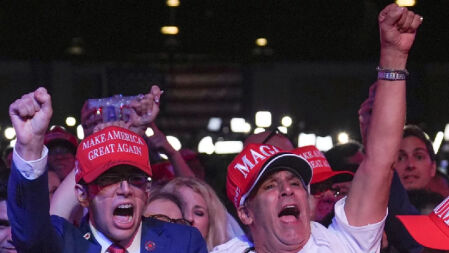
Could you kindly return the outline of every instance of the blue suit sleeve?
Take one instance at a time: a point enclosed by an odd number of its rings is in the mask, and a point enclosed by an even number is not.
[[[410,203],[407,192],[401,183],[398,175],[395,171],[394,174],[390,192],[390,197],[388,207],[389,212],[388,216],[386,220],[385,229],[387,236],[389,244],[400,252],[414,253],[418,253],[422,251],[423,247],[415,241],[407,231],[400,221],[396,217],[396,215],[415,215],[419,214],[415,207]]]
[[[189,252],[194,253],[206,253],[208,252],[207,248],[206,243],[201,234],[195,227],[194,229],[192,229],[190,244],[188,248],[189,248]]]
[[[34,180],[29,180],[23,177],[17,169],[13,162],[8,185],[8,198],[7,202],[8,216],[11,224],[12,232],[12,238],[16,247],[19,252],[46,252],[51,253],[61,252],[61,241],[50,222],[49,207],[48,178],[47,172]]]

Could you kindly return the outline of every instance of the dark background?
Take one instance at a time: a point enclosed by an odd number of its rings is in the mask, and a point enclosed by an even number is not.
[[[1,130],[9,125],[7,110],[9,104],[20,95],[43,84],[52,93],[55,110],[53,124],[63,124],[66,115],[75,115],[79,121],[79,111],[85,99],[117,94],[132,95],[146,92],[150,84],[159,84],[166,92],[159,124],[165,132],[179,137],[185,147],[195,148],[199,139],[209,133],[215,138],[244,139],[244,135],[230,134],[226,126],[230,117],[241,116],[253,123],[254,113],[262,109],[272,111],[274,124],[286,113],[294,118],[294,125],[289,135],[296,140],[298,132],[309,132],[336,137],[339,131],[348,131],[352,139],[358,139],[357,108],[367,95],[368,87],[375,79],[379,45],[376,14],[391,1],[350,0],[276,1],[197,0],[182,1],[179,7],[171,9],[162,1],[3,1],[0,5],[0,108]],[[432,139],[449,121],[446,111],[447,104],[449,68],[448,60],[449,24],[448,18],[449,1],[441,0],[426,1],[418,0],[413,10],[425,17],[411,54],[408,68],[411,73],[408,92],[408,122],[418,124],[428,131]],[[194,84],[186,85],[178,84],[171,79],[180,73],[211,74],[217,75],[235,73],[241,78],[237,82],[224,84],[211,81],[203,86]],[[221,116],[224,120],[224,128],[219,133],[210,133],[206,130],[207,119],[212,116]],[[179,25],[180,32],[176,37],[160,34],[160,27],[168,24]],[[218,86],[223,96],[213,97],[205,95],[192,98],[191,94],[195,94]],[[253,42],[259,37],[267,37],[269,48],[257,48]],[[83,53],[78,55],[70,54],[69,49],[73,45],[82,47]],[[191,108],[195,106],[201,111],[185,111],[182,107]]]

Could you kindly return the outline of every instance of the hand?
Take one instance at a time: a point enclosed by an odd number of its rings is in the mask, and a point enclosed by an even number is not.
[[[93,127],[93,129],[92,133],[95,133],[102,130],[103,129],[110,126],[115,126],[131,130],[128,123],[123,121],[112,121],[108,122],[103,122],[98,124]],[[138,132],[137,134],[139,134]]]
[[[381,11],[378,18],[380,32],[381,50],[381,54],[385,55],[386,54],[393,58],[395,57],[406,58],[415,38],[417,28],[421,25],[423,18],[415,13],[395,4],[390,4]],[[397,68],[402,66],[380,66],[384,68]],[[405,64],[404,66],[401,68],[405,68]]]
[[[163,93],[157,85],[153,85],[150,92],[137,100],[132,101],[130,105],[133,109],[129,121],[129,125],[132,130],[143,134],[150,123],[154,121],[159,113],[159,109],[160,97]]]
[[[40,158],[44,141],[44,137],[50,121],[53,112],[51,102],[51,98],[46,89],[41,87],[35,91],[24,95],[9,106],[9,112],[10,118],[16,132],[17,140],[16,149],[20,156],[26,160],[32,160]]]
[[[164,133],[158,129],[158,128],[154,122],[153,121],[150,125],[154,133],[154,135],[153,135],[148,138],[148,142],[150,146],[156,150],[160,151],[162,153],[167,154],[165,155],[170,156],[176,151],[171,145],[168,141]]]
[[[369,97],[362,103],[358,112],[359,116],[359,123],[362,140],[362,144],[366,147],[367,141],[368,126],[370,125],[371,117],[374,101],[376,89],[377,87],[377,83],[375,83],[370,87],[369,92]]]
[[[87,99],[81,110],[81,121],[83,128],[84,133],[86,137],[92,134],[94,128],[97,124],[101,123],[103,119],[102,118],[101,114],[97,114],[97,108],[90,108],[88,104],[88,103]]]

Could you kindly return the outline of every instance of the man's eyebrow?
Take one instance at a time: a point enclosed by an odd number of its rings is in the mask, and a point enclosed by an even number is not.
[[[0,226],[10,226],[10,224],[9,220],[4,219],[0,219]]]
[[[416,152],[421,151],[427,153],[427,149],[420,147],[416,148],[412,151]]]

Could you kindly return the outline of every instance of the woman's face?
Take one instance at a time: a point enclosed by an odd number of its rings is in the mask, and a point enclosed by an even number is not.
[[[209,227],[209,217],[208,208],[206,202],[202,196],[194,191],[190,187],[184,186],[176,188],[179,194],[181,199],[185,202],[184,214],[184,218],[192,222],[192,225],[198,229],[201,233],[204,239],[206,239],[208,233]]]

